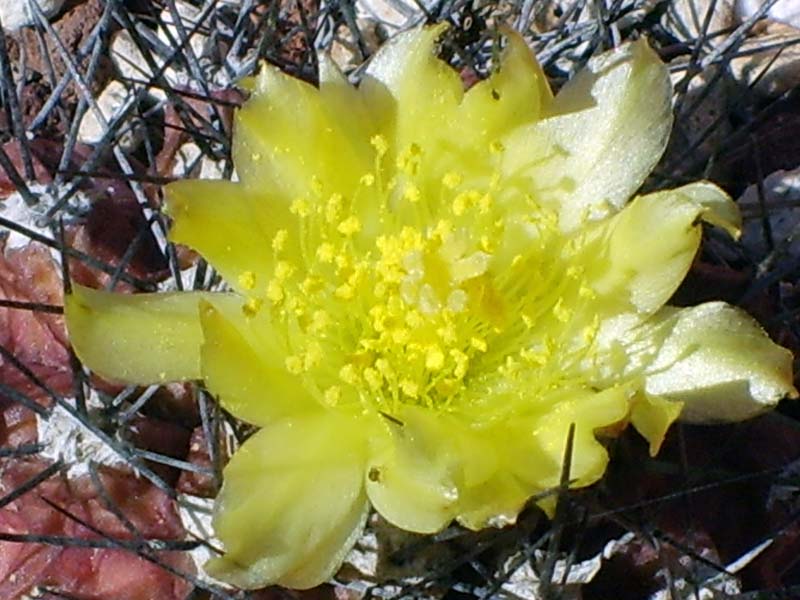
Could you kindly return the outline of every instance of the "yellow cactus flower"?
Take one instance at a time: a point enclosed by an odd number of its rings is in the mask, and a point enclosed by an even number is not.
[[[510,523],[531,496],[558,485],[568,430],[575,426],[570,478],[577,487],[600,479],[609,459],[595,432],[630,421],[657,451],[668,427],[679,416],[701,422],[745,419],[793,394],[790,352],[774,344],[751,318],[722,302],[681,309],[664,306],[688,270],[701,240],[701,221],[737,234],[741,217],[727,194],[705,181],[630,199],[659,159],[671,129],[670,84],[666,68],[643,40],[598,56],[554,97],[535,58],[520,37],[509,32],[502,62],[491,76],[465,92],[458,74],[435,56],[442,25],[400,33],[373,57],[358,87],[351,85],[325,56],[320,59],[320,87],[301,82],[266,64],[252,84],[252,97],[237,114],[233,155],[240,181],[180,181],[166,188],[172,240],[195,248],[223,275],[232,291],[121,295],[75,287],[65,306],[72,343],[83,362],[104,378],[138,384],[199,378],[231,414],[260,427],[227,464],[213,524],[226,552],[206,565],[212,575],[246,589],[272,584],[308,589],[333,575],[363,529],[370,505],[391,523],[413,532],[436,532],[454,520],[471,529]]]

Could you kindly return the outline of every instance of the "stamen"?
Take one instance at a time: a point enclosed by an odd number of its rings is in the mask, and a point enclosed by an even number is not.
[[[328,189],[318,177],[312,177],[308,197],[298,197],[289,205],[297,228],[277,231],[271,243],[276,255],[285,250],[293,230],[303,261],[280,255],[262,298],[246,299],[242,310],[254,317],[265,298],[271,303],[271,314],[285,329],[287,371],[299,377],[318,401],[329,408],[352,402],[368,410],[396,413],[400,404],[416,404],[448,412],[460,404],[471,377],[506,378],[505,384],[543,390],[565,375],[560,370],[583,358],[598,335],[599,321],[572,323],[574,301],[592,295],[581,270],[567,265],[583,248],[584,240],[575,235],[564,248],[557,215],[521,193],[514,197],[500,185],[499,156],[490,167],[494,172],[471,178],[464,190],[464,173],[429,173],[420,145],[413,143],[386,161],[390,148],[386,138],[379,133],[369,140],[375,151],[374,169],[360,176],[356,190],[346,195]],[[253,291],[260,284],[250,272],[239,275],[240,288]],[[506,150],[500,142],[491,143],[490,152],[500,156]],[[516,203],[520,214],[509,218],[507,207]],[[381,235],[368,239],[377,222]],[[553,338],[543,334],[542,327],[555,331]],[[330,357],[343,357],[332,369]],[[431,185],[430,176],[436,177],[441,185]],[[425,197],[432,189],[437,198]]]

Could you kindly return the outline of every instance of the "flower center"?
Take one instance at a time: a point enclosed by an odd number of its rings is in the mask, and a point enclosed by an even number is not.
[[[266,287],[266,301],[252,297],[245,306],[246,313],[266,309],[284,337],[287,370],[303,379],[304,385],[326,405],[363,404],[391,415],[404,402],[445,409],[464,401],[468,391],[467,380],[514,379],[523,364],[535,365],[541,376],[538,385],[548,386],[559,372],[551,358],[558,353],[574,356],[573,334],[557,339],[547,335],[547,322],[563,325],[571,320],[570,299],[580,287],[580,272],[566,267],[564,238],[558,228],[556,217],[513,188],[500,189],[496,173],[468,181],[456,170],[434,178],[426,168],[422,150],[414,143],[398,155],[392,169],[386,167],[388,149],[382,138],[375,136],[376,162],[375,170],[362,175],[352,197],[326,192],[324,182],[313,179],[310,198],[297,198],[289,207],[297,220],[297,229],[279,231],[272,242],[276,257],[274,272]],[[250,273],[239,278],[245,288],[258,288]]]

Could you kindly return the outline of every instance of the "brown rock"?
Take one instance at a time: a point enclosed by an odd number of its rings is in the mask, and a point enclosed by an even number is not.
[[[45,50],[41,47],[39,35],[35,29],[25,28],[14,35],[7,36],[8,51],[12,63],[18,72],[17,77],[22,76],[27,80],[35,78],[34,73],[42,78],[37,85],[40,89],[35,89],[26,93],[34,99],[41,96],[49,85],[44,82],[49,76],[48,56],[53,69],[56,80],[60,80],[68,71],[67,64],[64,58],[64,52],[72,59],[78,56],[80,50],[85,50],[85,55],[78,66],[79,72],[85,76],[89,62],[89,55],[87,43],[103,12],[104,4],[103,0],[89,0],[77,2],[73,0],[59,18],[51,24],[61,43],[60,45],[52,36],[45,34]],[[92,79],[84,82],[95,93],[104,87],[112,72],[112,65],[109,59],[103,55]],[[75,104],[80,96],[79,88],[71,81],[61,98],[62,105],[69,107]],[[23,68],[21,48],[24,48],[25,73],[18,73]],[[64,51],[60,50],[63,43]]]

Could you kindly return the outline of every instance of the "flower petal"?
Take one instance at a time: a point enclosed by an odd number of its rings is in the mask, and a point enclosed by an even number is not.
[[[508,132],[520,126],[531,123],[539,117],[543,109],[547,109],[552,101],[552,94],[543,71],[531,50],[517,32],[509,29],[506,33],[507,43],[499,67],[489,78],[479,82],[467,91],[458,110],[456,125],[465,151],[472,150],[485,159],[491,143],[497,141]]]
[[[619,386],[597,393],[580,390],[565,391],[556,398],[541,401],[551,409],[527,416],[521,415],[492,424],[471,424],[454,416],[414,406],[404,407],[397,418],[402,424],[391,422],[387,424],[391,435],[389,442],[372,451],[368,465],[367,492],[374,507],[388,521],[403,529],[420,533],[430,533],[440,530],[455,518],[463,525],[475,530],[488,526],[512,523],[529,497],[559,485],[565,445],[570,424],[576,425],[571,474],[575,487],[590,485],[602,476],[608,459],[606,451],[595,437],[595,430],[621,422],[628,414],[632,390],[628,387]]]
[[[739,309],[720,302],[712,302],[693,307],[680,309],[666,308],[654,315],[653,320],[669,332],[655,359],[648,367],[644,389],[651,396],[684,402],[681,420],[699,423],[737,421],[751,417],[773,406],[782,398],[798,396],[792,382],[792,355],[790,351],[773,343],[755,320]]]
[[[462,525],[475,531],[490,526],[500,527],[515,522],[519,513],[532,496],[546,489],[549,478],[558,471],[558,463],[550,461],[542,456],[540,445],[534,433],[536,418],[523,418],[522,420],[497,423],[471,431],[469,436],[465,436],[464,473],[459,490],[459,511],[456,520]],[[473,449],[477,456],[477,464],[484,466],[477,470],[473,468],[475,460],[470,453]],[[486,461],[486,456],[493,457],[491,462]]]
[[[72,293],[65,297],[65,315],[71,342],[77,355],[89,368],[106,379],[141,385],[162,382],[195,379],[200,378],[200,347],[202,340],[198,304],[203,300],[220,305],[241,303],[240,299],[232,295],[201,292],[186,292],[128,295],[94,290],[73,284]]]
[[[322,194],[340,193],[350,198],[358,185],[359,178],[373,167],[373,152],[368,142],[375,126],[366,110],[361,110],[361,97],[344,80],[334,81],[327,72],[320,89],[288,75],[272,65],[264,64],[257,78],[252,98],[237,112],[234,136],[234,159],[240,179],[247,187],[257,191],[266,190],[287,202],[303,197],[309,200]],[[342,98],[349,98],[349,107],[343,107]]]
[[[374,441],[367,472],[366,488],[372,505],[387,521],[405,530],[420,533],[433,533],[445,527],[456,516],[458,494],[455,478],[453,461],[458,459],[447,440],[451,440],[451,434],[458,433],[447,416],[418,407],[408,406],[399,417],[400,423],[390,421],[386,423],[389,433],[389,437],[381,436]]]
[[[556,487],[559,483],[565,448],[570,427],[574,422],[575,430],[571,460],[570,479],[574,481],[573,487],[583,487],[596,482],[603,474],[608,461],[607,451],[596,439],[595,432],[599,429],[617,424],[628,416],[632,392],[629,386],[618,386],[599,391],[561,389],[556,393],[562,397],[551,400],[552,409],[537,419],[533,433],[544,456],[538,461],[555,467],[547,476],[543,476],[541,466],[531,464],[528,479],[544,489]]]
[[[678,418],[684,405],[683,402],[667,400],[661,397],[656,397],[641,393],[641,397],[635,402],[631,411],[631,422],[636,429],[649,443],[649,451],[651,456],[656,456],[661,446],[669,428]]]
[[[251,423],[264,426],[280,417],[300,414],[319,407],[303,386],[300,378],[289,373],[285,366],[286,353],[265,309],[252,316],[243,315],[241,307],[227,306],[223,310],[204,301],[200,308],[203,338],[200,350],[202,376],[209,390],[218,395],[222,405],[235,416]]]
[[[323,583],[334,574],[362,531],[369,506],[363,489],[364,433],[358,422],[332,412],[274,422],[257,433],[240,448],[225,469],[223,487],[217,500],[214,521],[215,532],[225,546],[226,554],[207,563],[206,570],[213,576],[241,588],[254,589],[273,584],[299,589],[307,589]]]
[[[271,242],[275,233],[286,221],[286,213],[260,197],[256,203],[243,186],[225,181],[185,180],[172,183],[165,188],[167,210],[174,220],[170,235],[172,241],[188,245],[202,254],[205,259],[215,267],[231,286],[243,292],[247,291],[239,279],[248,271],[256,277],[254,285],[265,286],[270,275],[273,261]]]
[[[641,313],[652,313],[663,305],[673,294],[687,273],[698,249],[702,236],[701,219],[717,224],[735,234],[741,221],[736,205],[724,191],[710,183],[699,182],[679,188],[638,197],[615,216],[597,228],[604,232],[582,249],[580,263],[586,266],[587,285],[601,298],[592,305],[613,315],[632,310]]]
[[[448,129],[463,94],[463,84],[455,71],[436,57],[435,49],[437,41],[447,27],[443,22],[435,26],[416,28],[400,33],[383,45],[370,61],[360,88],[364,96],[369,99],[378,98],[383,104],[381,88],[388,89],[395,101],[395,133],[393,137],[397,149],[402,152],[412,143],[418,144],[424,152],[434,155],[441,150],[439,144],[446,141]]]
[[[584,216],[593,216],[596,210],[621,207],[642,183],[659,159],[666,145],[672,121],[670,101],[671,85],[666,67],[644,41],[624,45],[590,60],[587,66],[562,88],[552,105],[558,112],[531,126],[520,128],[504,142],[507,149],[504,171],[509,177],[523,177],[529,190],[535,190],[537,199],[546,204],[559,207],[561,228],[570,231],[580,224]],[[529,149],[549,147],[547,157]]]
[[[484,427],[471,425],[465,420],[420,407],[407,406],[399,413],[398,422],[387,422],[390,434],[389,442],[379,449],[374,448],[368,465],[367,490],[372,504],[381,515],[396,526],[419,533],[431,533],[443,529],[454,517],[465,526],[476,530],[493,524],[501,525],[513,522],[519,511],[534,491],[515,475],[515,466],[520,463],[520,456],[534,456],[538,446],[529,431],[510,440],[504,425]]]

